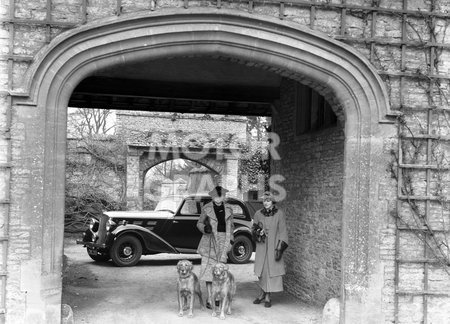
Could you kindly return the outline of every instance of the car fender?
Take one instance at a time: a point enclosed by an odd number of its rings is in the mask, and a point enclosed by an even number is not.
[[[252,236],[251,227],[252,229],[253,221],[248,222],[250,221],[239,219],[235,219],[234,222],[234,229],[233,233],[236,237],[237,234],[244,233],[248,234],[250,237],[251,238]]]
[[[239,226],[236,226],[233,233],[235,237],[236,236],[240,234],[244,234],[242,233],[248,234],[251,238],[252,234],[251,229],[243,225]]]
[[[240,235],[244,235],[246,236],[252,241],[253,245],[253,249],[255,252],[256,246],[256,245],[253,239],[251,228],[248,227],[243,224],[238,224],[236,221],[235,226],[235,228],[233,232],[233,236],[236,237]]]
[[[143,244],[143,251],[145,254],[160,253],[180,253],[175,248],[162,238],[158,235],[151,231],[139,225],[128,224],[126,225],[119,225],[112,233],[115,241],[117,238],[128,234],[133,235],[139,238]]]

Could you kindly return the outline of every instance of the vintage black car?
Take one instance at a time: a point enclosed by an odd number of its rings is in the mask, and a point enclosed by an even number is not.
[[[159,202],[154,211],[114,211],[104,212],[98,219],[92,218],[89,228],[85,232],[82,239],[76,242],[85,246],[89,255],[93,260],[105,262],[111,259],[116,266],[133,266],[139,261],[142,255],[162,253],[195,253],[202,234],[196,226],[203,205],[211,201],[211,197],[206,195],[190,195],[185,197],[170,197]],[[234,238],[231,250],[228,255],[230,262],[239,264],[248,262],[255,247],[251,234],[252,216],[255,210],[252,206],[234,198],[227,198],[226,202],[233,209],[234,219]]]

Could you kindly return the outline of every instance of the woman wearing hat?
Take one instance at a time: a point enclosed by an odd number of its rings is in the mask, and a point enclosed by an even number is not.
[[[259,280],[259,285],[262,290],[260,294],[252,303],[259,304],[264,300],[264,307],[271,307],[271,302],[270,293],[273,292],[283,291],[283,284],[282,277],[285,273],[285,268],[282,255],[288,244],[288,238],[284,212],[276,207],[274,197],[271,192],[265,192],[262,197],[264,207],[256,212],[254,216],[253,234],[256,242],[256,247],[254,271]]]
[[[212,268],[217,262],[227,263],[227,253],[231,248],[230,242],[233,238],[234,223],[233,220],[232,208],[225,204],[224,201],[227,190],[220,186],[218,186],[208,193],[212,197],[212,201],[203,206],[201,214],[197,223],[197,227],[203,234],[198,247],[197,251],[201,256],[201,269],[199,278],[205,280],[208,294],[206,307],[211,309],[212,270]]]

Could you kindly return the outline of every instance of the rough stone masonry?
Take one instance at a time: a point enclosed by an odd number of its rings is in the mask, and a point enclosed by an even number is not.
[[[450,2],[446,0],[350,0],[274,2],[245,1],[113,0],[12,0],[0,2],[0,148],[0,277],[0,315],[6,323],[57,323],[60,317],[62,240],[61,209],[64,193],[60,165],[64,158],[64,112],[64,100],[54,104],[51,98],[42,103],[30,94],[51,91],[54,83],[63,82],[56,77],[50,80],[39,79],[46,66],[52,66],[46,75],[57,69],[70,87],[70,72],[63,69],[78,52],[58,53],[65,38],[74,43],[79,34],[79,52],[93,41],[82,37],[90,27],[112,26],[127,21],[138,25],[147,17],[175,17],[190,13],[200,16],[215,15],[221,10],[231,16],[230,21],[258,19],[263,24],[277,24],[280,28],[271,30],[288,39],[286,46],[295,40],[287,31],[296,28],[319,44],[328,44],[338,52],[352,53],[353,59],[342,58],[342,71],[353,68],[352,61],[364,60],[383,85],[391,115],[372,122],[379,126],[376,136],[349,137],[352,132],[364,134],[368,123],[350,124],[348,101],[338,99],[335,72],[323,65],[330,78],[329,82],[313,82],[321,70],[318,57],[311,76],[298,73],[278,67],[275,62],[243,62],[276,72],[283,76],[280,101],[275,103],[274,130],[281,137],[280,152],[282,159],[273,163],[273,171],[282,174],[286,180],[283,185],[289,196],[280,204],[287,212],[291,245],[287,252],[286,290],[306,301],[323,305],[331,298],[339,297],[344,323],[450,323],[449,239],[450,209],[448,204],[450,179],[449,166],[450,18]],[[337,126],[316,133],[300,134],[296,131],[296,82],[307,84],[325,96],[338,116]],[[374,313],[351,314],[347,311],[362,305]],[[372,157],[366,161],[346,158],[355,155]],[[305,55],[314,56],[321,50],[318,45],[315,52],[306,50]],[[114,41],[122,36],[118,33],[102,42]],[[167,33],[175,31],[176,25],[168,25]],[[253,44],[256,48],[267,40],[260,39]],[[60,104],[60,110],[46,109]],[[257,29],[263,36],[270,31]],[[88,64],[90,59],[86,58],[79,65]],[[61,57],[59,64],[51,57]],[[375,145],[364,146],[371,140]],[[237,30],[245,28],[236,23]]]

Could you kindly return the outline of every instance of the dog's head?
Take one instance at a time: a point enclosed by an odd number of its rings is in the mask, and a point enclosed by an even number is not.
[[[193,263],[188,260],[180,260],[177,265],[177,270],[179,274],[179,276],[183,278],[188,277],[191,275],[193,268]]]
[[[215,279],[220,280],[224,280],[226,277],[228,273],[228,265],[227,265],[223,263],[219,263],[215,264],[212,270],[212,274]]]

